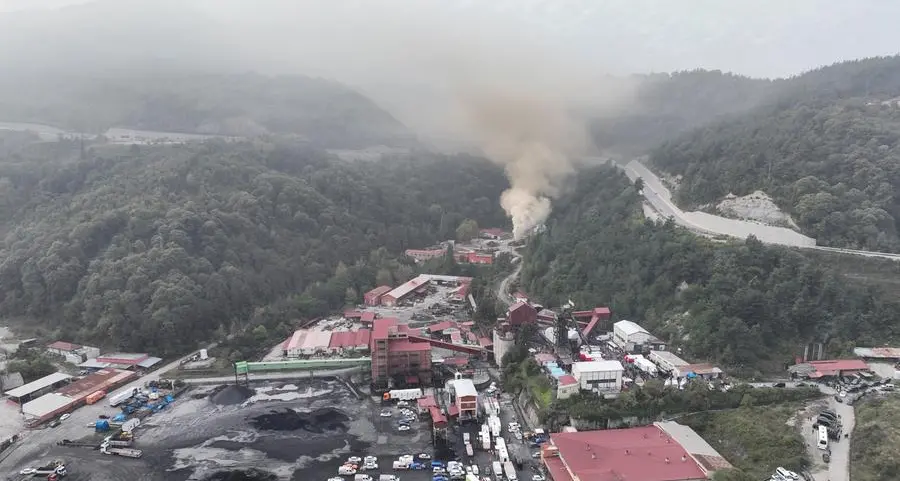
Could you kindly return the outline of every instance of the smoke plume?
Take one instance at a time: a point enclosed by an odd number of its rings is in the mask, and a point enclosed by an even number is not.
[[[563,180],[574,171],[571,159],[584,151],[585,143],[584,127],[568,115],[565,103],[536,91],[520,90],[516,95],[506,91],[488,89],[466,97],[463,105],[469,122],[485,155],[494,162],[504,167],[511,187],[501,195],[501,205],[512,220],[514,239],[520,239],[545,221],[551,212],[552,199],[558,194]]]

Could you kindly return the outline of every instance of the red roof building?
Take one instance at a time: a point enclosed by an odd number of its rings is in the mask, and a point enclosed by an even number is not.
[[[381,297],[385,294],[391,291],[392,288],[389,286],[383,285],[373,289],[369,291],[364,294],[364,301],[365,305],[370,306],[379,306],[381,302]]]
[[[516,326],[526,324],[532,324],[536,322],[537,317],[537,313],[536,309],[526,302],[520,301],[509,308],[507,315],[507,320],[511,326]]]
[[[334,350],[345,350],[350,349],[361,350],[365,350],[369,348],[370,335],[371,331],[367,329],[361,329],[357,331],[341,331],[333,332],[329,344],[329,349]]]
[[[820,361],[811,361],[807,363],[816,370],[808,377],[817,378],[828,376],[841,376],[870,371],[868,364],[861,360],[824,360]]]
[[[600,321],[608,321],[611,317],[611,310],[607,307],[595,307],[594,309],[587,311],[577,311],[572,314],[577,320],[589,319],[587,323],[582,330],[582,335],[588,337]]]
[[[372,354],[372,378],[374,383],[385,386],[391,377],[400,376],[419,379],[423,382],[427,382],[430,378],[431,364],[431,345],[426,342],[412,342],[408,337],[410,330],[406,324],[399,324],[398,318],[382,318],[374,320],[370,340],[370,347]]]
[[[388,307],[392,307],[396,306],[398,302],[402,300],[417,290],[424,287],[432,280],[431,276],[423,274],[412,279],[385,294],[381,298],[381,304]]]
[[[697,481],[707,479],[707,474],[688,451],[674,439],[656,425],[632,428],[550,434],[552,444],[541,450],[542,459],[553,481],[624,481]]]
[[[364,311],[366,312],[362,312],[359,318],[361,323],[369,325],[371,325],[376,317],[376,313],[372,311]]]
[[[434,428],[439,429],[445,429],[448,425],[448,421],[437,406],[431,406],[429,409],[432,422]]]
[[[61,355],[65,353],[75,352],[83,346],[63,341],[57,341],[52,343],[47,346],[47,349],[53,352]]]
[[[475,252],[468,252],[463,258],[465,263],[474,264],[481,264],[488,265],[493,264],[494,258],[492,254],[482,254]]]

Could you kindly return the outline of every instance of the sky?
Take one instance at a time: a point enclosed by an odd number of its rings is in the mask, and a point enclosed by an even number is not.
[[[656,72],[698,68],[717,69],[755,76],[787,76],[841,60],[894,53],[900,48],[900,29],[895,29],[900,3],[890,0],[726,0],[694,0],[678,2],[655,0],[372,0],[184,0],[177,2],[157,0],[153,4],[173,4],[163,8],[188,8],[230,30],[244,33],[244,54],[259,57],[256,66],[267,65],[273,70],[302,70],[339,78],[370,70],[383,59],[369,57],[372,49],[381,49],[381,56],[405,54],[414,35],[433,36],[444,29],[450,35],[480,35],[480,42],[500,52],[524,41],[553,52],[553,57],[568,57],[573,61],[602,65],[609,73]],[[93,3],[88,0],[0,0],[0,11],[50,12],[63,6]],[[141,1],[115,0],[121,13]],[[287,54],[294,69],[278,64],[279,54]]]

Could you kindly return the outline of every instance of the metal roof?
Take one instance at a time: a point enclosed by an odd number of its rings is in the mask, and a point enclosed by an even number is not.
[[[138,363],[137,366],[143,368],[149,368],[157,364],[162,361],[162,359],[158,357],[148,357],[148,358]]]
[[[26,416],[40,418],[52,413],[73,403],[75,401],[70,397],[55,393],[48,393],[22,405],[22,413]]]
[[[26,384],[15,389],[10,390],[5,393],[7,396],[19,398],[31,394],[40,390],[51,386],[62,381],[72,378],[72,376],[61,372],[57,372],[44,377]]]
[[[614,329],[618,329],[622,331],[625,335],[630,335],[642,333],[649,334],[649,332],[639,325],[631,321],[625,320],[615,322]]]
[[[402,299],[420,287],[432,281],[432,276],[422,274],[410,280],[387,293],[385,296],[398,300]]]
[[[472,380],[470,379],[457,379],[453,381],[453,386],[457,397],[470,396],[477,396],[477,391]]]
[[[90,359],[78,365],[80,367],[90,369],[102,369],[110,367],[110,363],[100,362],[95,359]]]
[[[595,361],[577,362],[573,364],[573,374],[576,370],[579,372],[595,372],[618,371],[624,371],[624,368],[620,361],[616,360],[604,360],[602,361]]]

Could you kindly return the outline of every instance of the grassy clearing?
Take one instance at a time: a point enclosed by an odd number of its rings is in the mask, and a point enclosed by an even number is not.
[[[799,404],[788,403],[774,406],[756,407],[743,407],[729,411],[701,413],[682,418],[678,421],[691,426],[695,430],[734,466],[754,479],[767,479],[776,467],[782,466],[794,470],[802,470],[808,463],[805,441],[795,427],[787,425],[787,421],[798,412]]]
[[[893,396],[870,399],[856,406],[856,424],[853,432],[850,451],[851,477],[854,481],[895,481],[900,479],[900,396]]]

